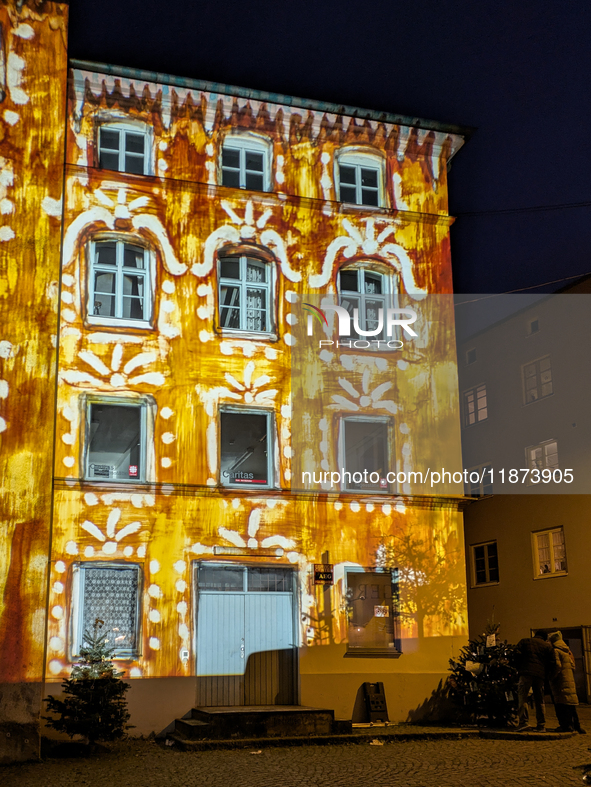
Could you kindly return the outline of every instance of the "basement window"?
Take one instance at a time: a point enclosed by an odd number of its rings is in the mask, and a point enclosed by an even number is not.
[[[123,482],[142,482],[146,480],[145,457],[146,406],[142,403],[130,403],[110,400],[89,402],[87,406],[87,451],[86,474],[87,479]]]
[[[256,411],[233,411],[221,411],[221,482],[224,486],[243,487],[268,487],[272,485],[271,463],[269,453],[271,414],[266,412]]]
[[[99,564],[90,564],[86,563],[79,566],[74,576],[74,587],[77,592],[77,609],[73,648],[73,656],[79,656],[81,647],[87,642],[87,634],[92,633],[96,619],[103,621],[103,626],[98,630],[102,634],[106,634],[108,647],[114,649],[116,657],[122,658],[138,656],[139,632],[140,575],[139,566],[125,563]]]

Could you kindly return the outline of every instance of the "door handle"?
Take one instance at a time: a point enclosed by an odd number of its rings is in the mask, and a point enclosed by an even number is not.
[[[241,659],[244,659],[245,657],[245,649],[244,638],[241,639],[240,655]]]

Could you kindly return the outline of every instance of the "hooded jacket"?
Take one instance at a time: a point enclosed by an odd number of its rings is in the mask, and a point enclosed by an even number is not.
[[[521,639],[517,645],[518,658],[517,662],[518,674],[544,679],[547,677],[552,677],[556,671],[555,662],[555,658],[552,645],[539,637]]]
[[[554,702],[558,704],[578,705],[579,701],[577,696],[574,675],[574,661],[570,649],[562,639],[556,639],[552,642],[557,666],[557,673],[550,681]]]

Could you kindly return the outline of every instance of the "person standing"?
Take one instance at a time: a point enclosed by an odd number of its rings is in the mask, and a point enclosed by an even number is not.
[[[529,723],[528,696],[531,688],[533,694],[537,720],[536,732],[545,732],[545,718],[544,689],[545,679],[553,677],[557,670],[553,646],[547,641],[547,633],[539,629],[532,638],[522,638],[517,645],[517,666],[519,678],[518,687],[518,731],[523,731],[531,729]]]
[[[561,631],[557,631],[549,634],[549,641],[553,646],[557,669],[556,673],[550,682],[553,697],[560,731],[572,731],[573,729],[581,734],[586,734],[581,727],[577,711],[577,707],[579,703],[576,691],[576,686],[574,678],[574,658],[569,648],[563,640]]]

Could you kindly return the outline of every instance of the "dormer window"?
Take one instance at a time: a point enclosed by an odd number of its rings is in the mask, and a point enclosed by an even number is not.
[[[384,205],[383,190],[383,167],[382,160],[378,157],[370,154],[346,152],[338,156],[337,166],[338,170],[339,200],[342,202],[371,207],[380,207]]]
[[[148,137],[147,132],[140,127],[128,126],[122,124],[102,125],[99,130],[99,168],[135,174],[149,174]]]
[[[223,143],[221,158],[221,185],[255,191],[269,191],[270,155],[270,148],[265,142],[249,136],[239,137],[228,136]]]

